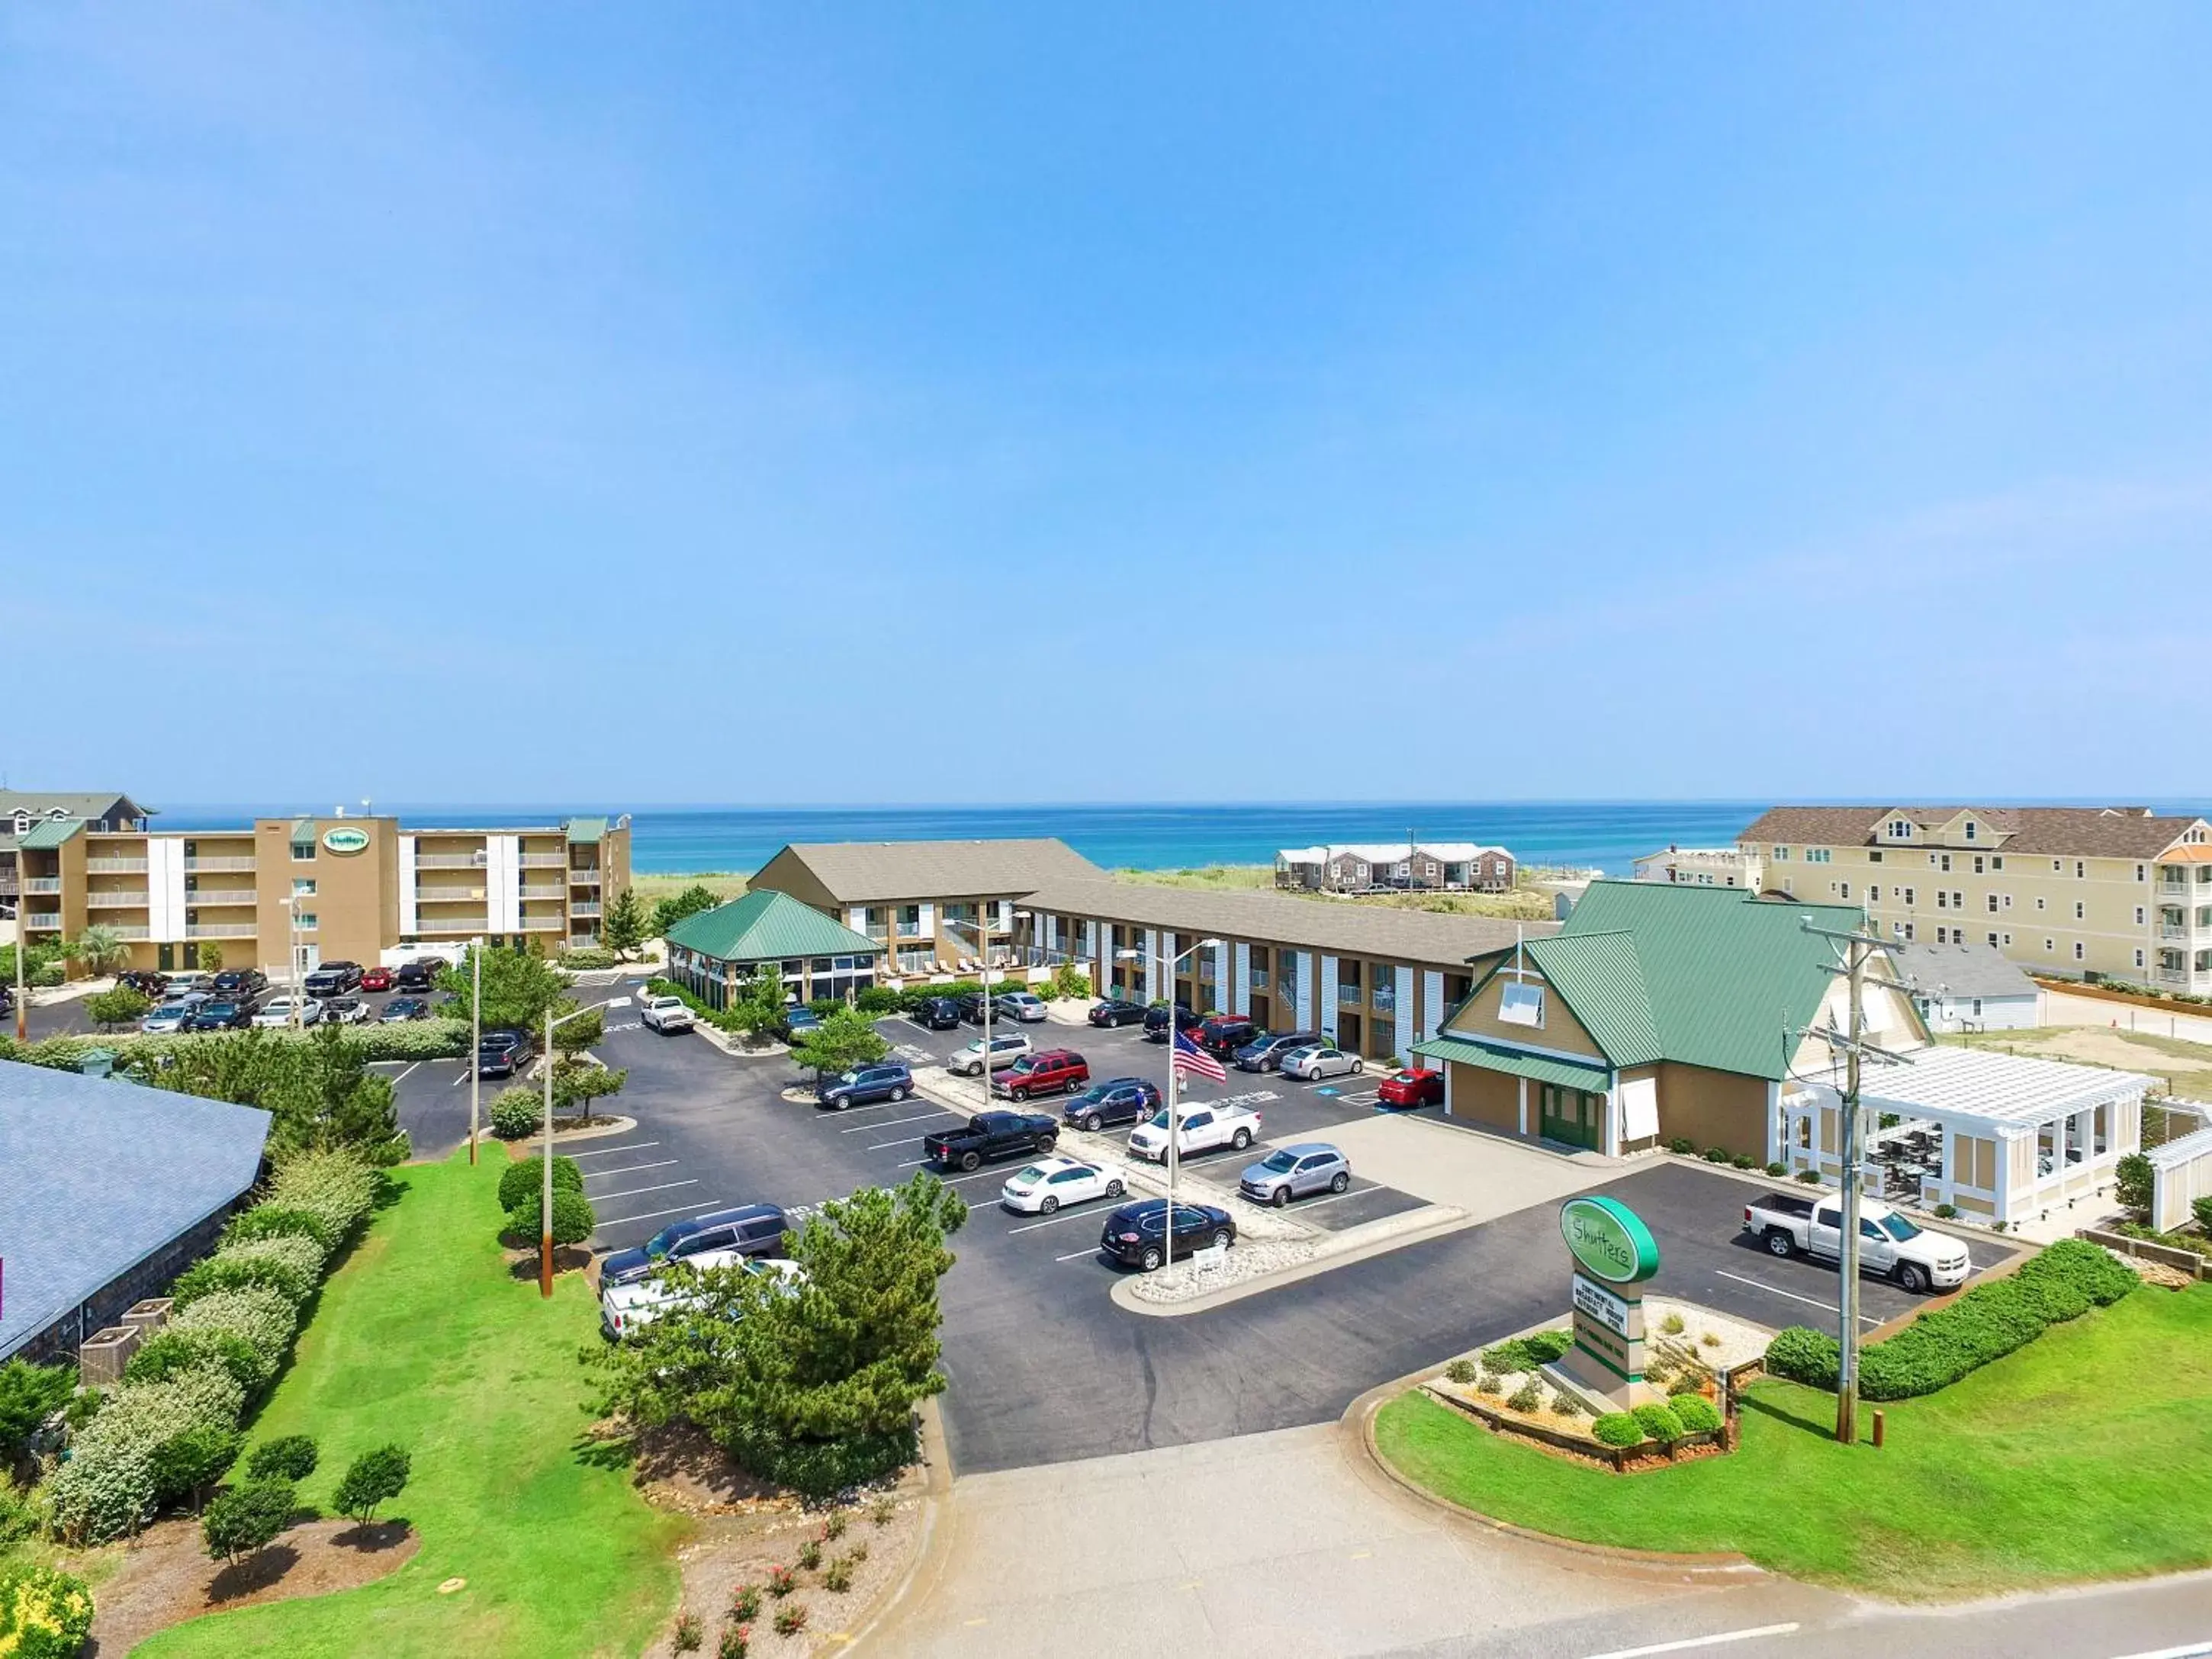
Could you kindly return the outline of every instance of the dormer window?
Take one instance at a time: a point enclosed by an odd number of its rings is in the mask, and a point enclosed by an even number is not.
[[[14,833],[19,836],[27,835],[31,827],[31,819],[27,813],[19,810],[14,817]]]
[[[1910,840],[1911,834],[1911,823],[1908,819],[1898,818],[1890,821],[1887,827],[1887,832],[1891,838],[1896,840]]]
[[[1976,840],[1978,826],[1972,819],[1967,819],[1964,826],[1964,838],[1970,842]]]

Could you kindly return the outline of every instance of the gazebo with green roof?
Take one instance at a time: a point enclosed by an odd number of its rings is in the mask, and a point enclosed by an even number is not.
[[[802,1003],[827,999],[845,1000],[874,985],[881,945],[780,890],[755,890],[739,899],[690,916],[671,928],[666,937],[669,975],[716,1009],[726,1006],[736,987],[769,963],[779,969],[791,1001]]]

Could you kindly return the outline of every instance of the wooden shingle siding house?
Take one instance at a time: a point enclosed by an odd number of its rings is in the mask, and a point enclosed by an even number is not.
[[[1501,847],[1453,842],[1341,843],[1280,850],[1276,856],[1276,887],[1285,889],[1350,893],[1395,890],[1454,890],[1504,891],[1512,888],[1518,869],[1513,854]]]

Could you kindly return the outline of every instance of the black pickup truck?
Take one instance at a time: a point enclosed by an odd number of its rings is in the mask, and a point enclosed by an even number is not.
[[[981,1162],[1051,1152],[1060,1126],[1054,1117],[1036,1114],[993,1110],[978,1113],[964,1125],[924,1137],[924,1154],[943,1166],[973,1171]]]

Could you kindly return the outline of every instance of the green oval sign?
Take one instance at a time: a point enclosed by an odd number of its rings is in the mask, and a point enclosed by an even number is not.
[[[1596,1277],[1617,1285],[1634,1284],[1651,1278],[1661,1263],[1656,1240],[1640,1218],[1617,1200],[1601,1197],[1582,1197],[1571,1200],[1561,1208],[1560,1224],[1563,1238],[1581,1266]]]
[[[333,853],[340,854],[354,854],[364,850],[370,845],[370,837],[364,830],[351,827],[333,827],[324,833],[322,839],[324,846]]]

